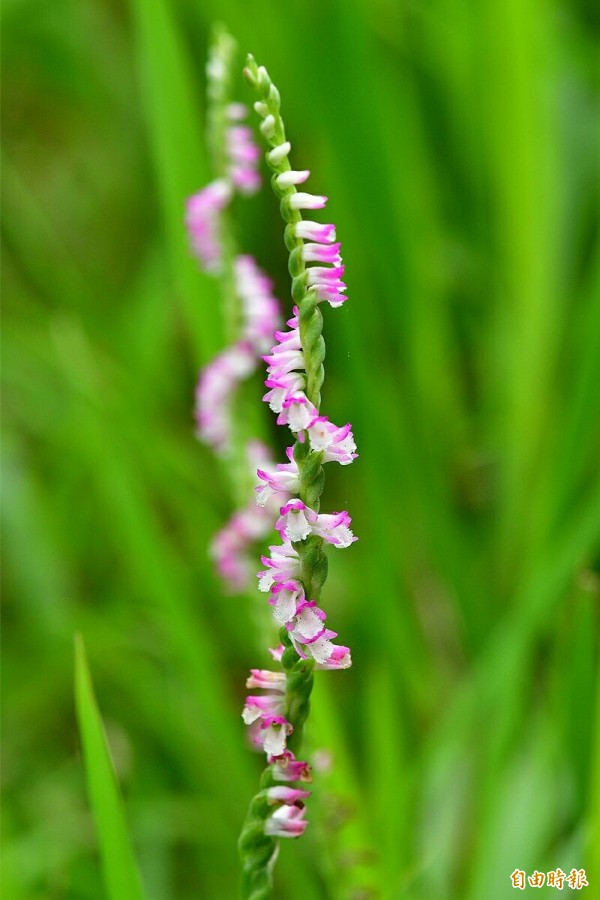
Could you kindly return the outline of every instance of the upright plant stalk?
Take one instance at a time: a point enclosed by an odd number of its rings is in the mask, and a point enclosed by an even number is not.
[[[306,827],[304,801],[308,792],[289,783],[311,780],[308,764],[295,758],[301,747],[303,727],[309,712],[314,669],[342,669],[351,665],[349,648],[331,642],[338,635],[324,626],[325,613],[317,606],[327,574],[326,543],[346,548],[355,540],[347,513],[320,514],[320,502],[325,483],[324,464],[332,460],[347,466],[357,455],[350,424],[339,428],[320,413],[325,351],[320,303],[325,301],[335,308],[346,300],[339,243],[335,243],[335,226],[302,220],[301,209],[323,209],[328,198],[296,191],[296,186],[307,180],[309,171],[292,171],[288,159],[291,148],[280,113],[280,95],[264,67],[259,67],[249,55],[244,75],[261,98],[254,105],[262,120],[260,128],[271,148],[265,157],[273,174],[271,182],[286,223],[284,240],[288,250],[294,308],[288,331],[276,333],[277,343],[264,359],[268,365],[266,401],[278,415],[277,424],[288,426],[295,437],[295,444],[287,450],[288,462],[270,471],[258,470],[257,502],[264,504],[274,493],[291,493],[293,498],[281,506],[276,526],[283,544],[270,547],[270,557],[262,557],[267,569],[259,573],[259,588],[270,593],[269,601],[280,630],[281,645],[271,653],[283,671],[252,670],[246,686],[263,689],[268,693],[247,698],[243,714],[257,745],[265,751],[268,764],[261,777],[259,793],[252,800],[239,843],[243,872],[243,900],[262,900],[271,896],[272,873],[277,853],[277,838],[301,836]]]

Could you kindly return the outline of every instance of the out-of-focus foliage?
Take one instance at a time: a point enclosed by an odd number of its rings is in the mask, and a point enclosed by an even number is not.
[[[3,8],[4,542],[4,895],[11,900],[93,900],[104,897],[96,834],[86,793],[73,701],[73,633],[83,633],[145,887],[150,900],[232,899],[237,893],[236,838],[261,765],[246,746],[240,715],[246,669],[267,662],[263,638],[269,619],[263,597],[222,598],[205,554],[209,537],[231,511],[214,460],[194,439],[190,410],[197,368],[222,345],[217,293],[189,256],[181,222],[184,197],[210,180],[203,142],[204,64],[211,23],[221,18],[246,50],[266,65],[281,90],[295,167],[312,169],[311,189],[330,195],[328,211],[343,243],[350,300],[340,311],[326,310],[327,412],[335,422],[352,421],[362,457],[349,469],[328,472],[327,508],[349,508],[360,543],[332,558],[325,603],[355,661],[351,671],[319,676],[307,744],[332,756],[331,770],[317,774],[305,839],[283,846],[277,872],[277,897],[497,900],[512,896],[511,871],[586,868],[591,894],[600,884],[593,815],[600,805],[600,773],[593,774],[598,636],[598,578],[593,568],[600,528],[599,436],[600,330],[598,230],[598,18],[594,4],[523,0],[265,2],[168,0],[6,0]],[[281,298],[289,296],[281,227],[275,203],[267,192],[238,210],[244,245],[275,277]],[[240,100],[253,99],[240,80]]]

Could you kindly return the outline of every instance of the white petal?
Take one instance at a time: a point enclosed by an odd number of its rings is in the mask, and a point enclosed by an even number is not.
[[[298,511],[292,510],[287,515],[286,530],[289,540],[292,542],[303,540],[311,533],[311,526],[307,520],[303,510]]]
[[[284,590],[277,593],[277,602],[274,607],[273,614],[274,618],[279,624],[283,625],[290,621],[295,615],[298,596],[298,592]]]

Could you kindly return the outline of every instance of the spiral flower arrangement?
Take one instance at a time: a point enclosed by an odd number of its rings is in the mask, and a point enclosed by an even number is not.
[[[243,715],[256,745],[266,753],[267,765],[261,778],[260,790],[251,803],[239,843],[243,869],[243,896],[252,900],[269,897],[278,838],[299,837],[307,827],[305,802],[310,792],[296,785],[310,780],[310,766],[298,758],[302,740],[302,729],[308,716],[314,669],[342,669],[351,666],[350,648],[333,642],[338,634],[327,627],[320,597],[327,575],[326,545],[344,549],[355,541],[348,512],[321,513],[320,502],[325,483],[324,465],[331,461],[347,466],[358,456],[350,424],[339,427],[321,413],[321,390],[324,378],[325,345],[320,304],[327,301],[334,309],[345,302],[344,270],[334,225],[302,219],[302,211],[323,209],[328,198],[296,190],[307,181],[310,172],[291,169],[289,158],[291,149],[280,113],[280,95],[265,69],[249,55],[244,75],[260,97],[254,106],[261,119],[260,129],[270,148],[265,157],[272,172],[271,184],[281,206],[292,283],[293,315],[287,322],[288,330],[275,332],[275,346],[263,357],[267,365],[265,400],[277,416],[277,424],[288,428],[296,442],[286,450],[288,462],[258,470],[257,504],[263,505],[276,496],[285,495],[275,526],[282,540],[262,559],[266,568],[258,574],[260,590],[268,593],[274,619],[280,627],[280,645],[271,652],[281,671],[252,669],[246,687],[264,691],[247,697]]]
[[[186,218],[191,246],[204,270],[220,279],[231,344],[202,370],[196,393],[197,434],[228,466],[234,480],[240,467],[251,470],[255,497],[246,500],[244,476],[240,481],[242,505],[212,540],[211,553],[227,587],[235,592],[246,588],[251,567],[250,546],[276,529],[281,543],[270,546],[258,576],[258,590],[267,594],[274,621],[279,627],[279,645],[270,651],[278,670],[253,668],[247,681],[248,694],[242,713],[253,744],[267,756],[258,794],[252,800],[239,842],[243,873],[243,897],[253,900],[269,897],[279,838],[300,837],[308,826],[305,814],[312,768],[299,757],[304,723],[308,717],[314,669],[344,669],[351,665],[350,648],[334,642],[338,634],[327,626],[320,595],[327,576],[326,545],[345,549],[355,541],[348,512],[320,512],[327,462],[349,465],[357,455],[350,423],[339,427],[320,413],[325,351],[321,302],[337,308],[345,302],[344,268],[334,225],[303,219],[303,211],[324,209],[328,198],[297,190],[311,173],[291,169],[278,92],[266,70],[249,57],[243,74],[260,97],[254,106],[261,119],[260,131],[270,146],[265,158],[272,173],[271,183],[284,218],[293,306],[286,330],[278,330],[278,308],[270,282],[251,257],[236,254],[227,210],[235,193],[250,194],[260,188],[259,151],[247,126],[241,124],[247,113],[244,106],[229,100],[234,42],[224,31],[219,30],[208,62],[209,136],[216,179],[188,201]],[[256,369],[260,358],[267,364],[265,400],[277,417],[277,424],[290,430],[294,442],[286,450],[287,462],[274,464],[265,445],[240,433],[240,416],[233,411],[235,388]]]

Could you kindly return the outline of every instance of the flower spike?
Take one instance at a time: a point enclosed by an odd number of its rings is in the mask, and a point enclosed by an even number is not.
[[[277,424],[289,428],[297,442],[286,451],[288,463],[258,470],[257,503],[262,504],[287,491],[293,499],[279,498],[279,517],[275,524],[283,543],[270,547],[270,556],[261,558],[266,568],[258,573],[259,589],[267,594],[274,618],[280,626],[281,647],[277,654],[286,677],[284,706],[278,688],[262,698],[247,697],[243,718],[250,723],[254,740],[267,753],[267,768],[262,776],[261,791],[253,798],[239,844],[244,872],[245,898],[260,896],[252,891],[260,884],[261,896],[267,897],[277,850],[276,838],[301,836],[306,827],[304,802],[309,792],[287,787],[287,783],[307,779],[306,764],[296,760],[295,754],[301,741],[315,669],[343,669],[351,666],[350,648],[333,643],[338,634],[325,625],[327,617],[320,605],[320,594],[327,575],[326,544],[345,549],[357,540],[350,528],[348,512],[320,513],[320,502],[325,482],[324,463],[335,462],[348,466],[357,456],[351,425],[337,426],[321,413],[321,392],[324,376],[325,345],[322,334],[323,320],[319,305],[326,301],[333,309],[345,302],[344,268],[335,226],[302,219],[302,211],[324,209],[328,197],[295,189],[307,180],[310,172],[292,169],[289,160],[292,151],[280,113],[280,97],[266,70],[249,57],[244,75],[260,96],[254,107],[262,121],[260,129],[269,146],[265,159],[273,174],[271,183],[286,223],[285,242],[290,253],[289,270],[292,275],[293,316],[287,323],[289,330],[274,332],[275,344],[262,356],[267,365],[265,400],[277,416]]]

